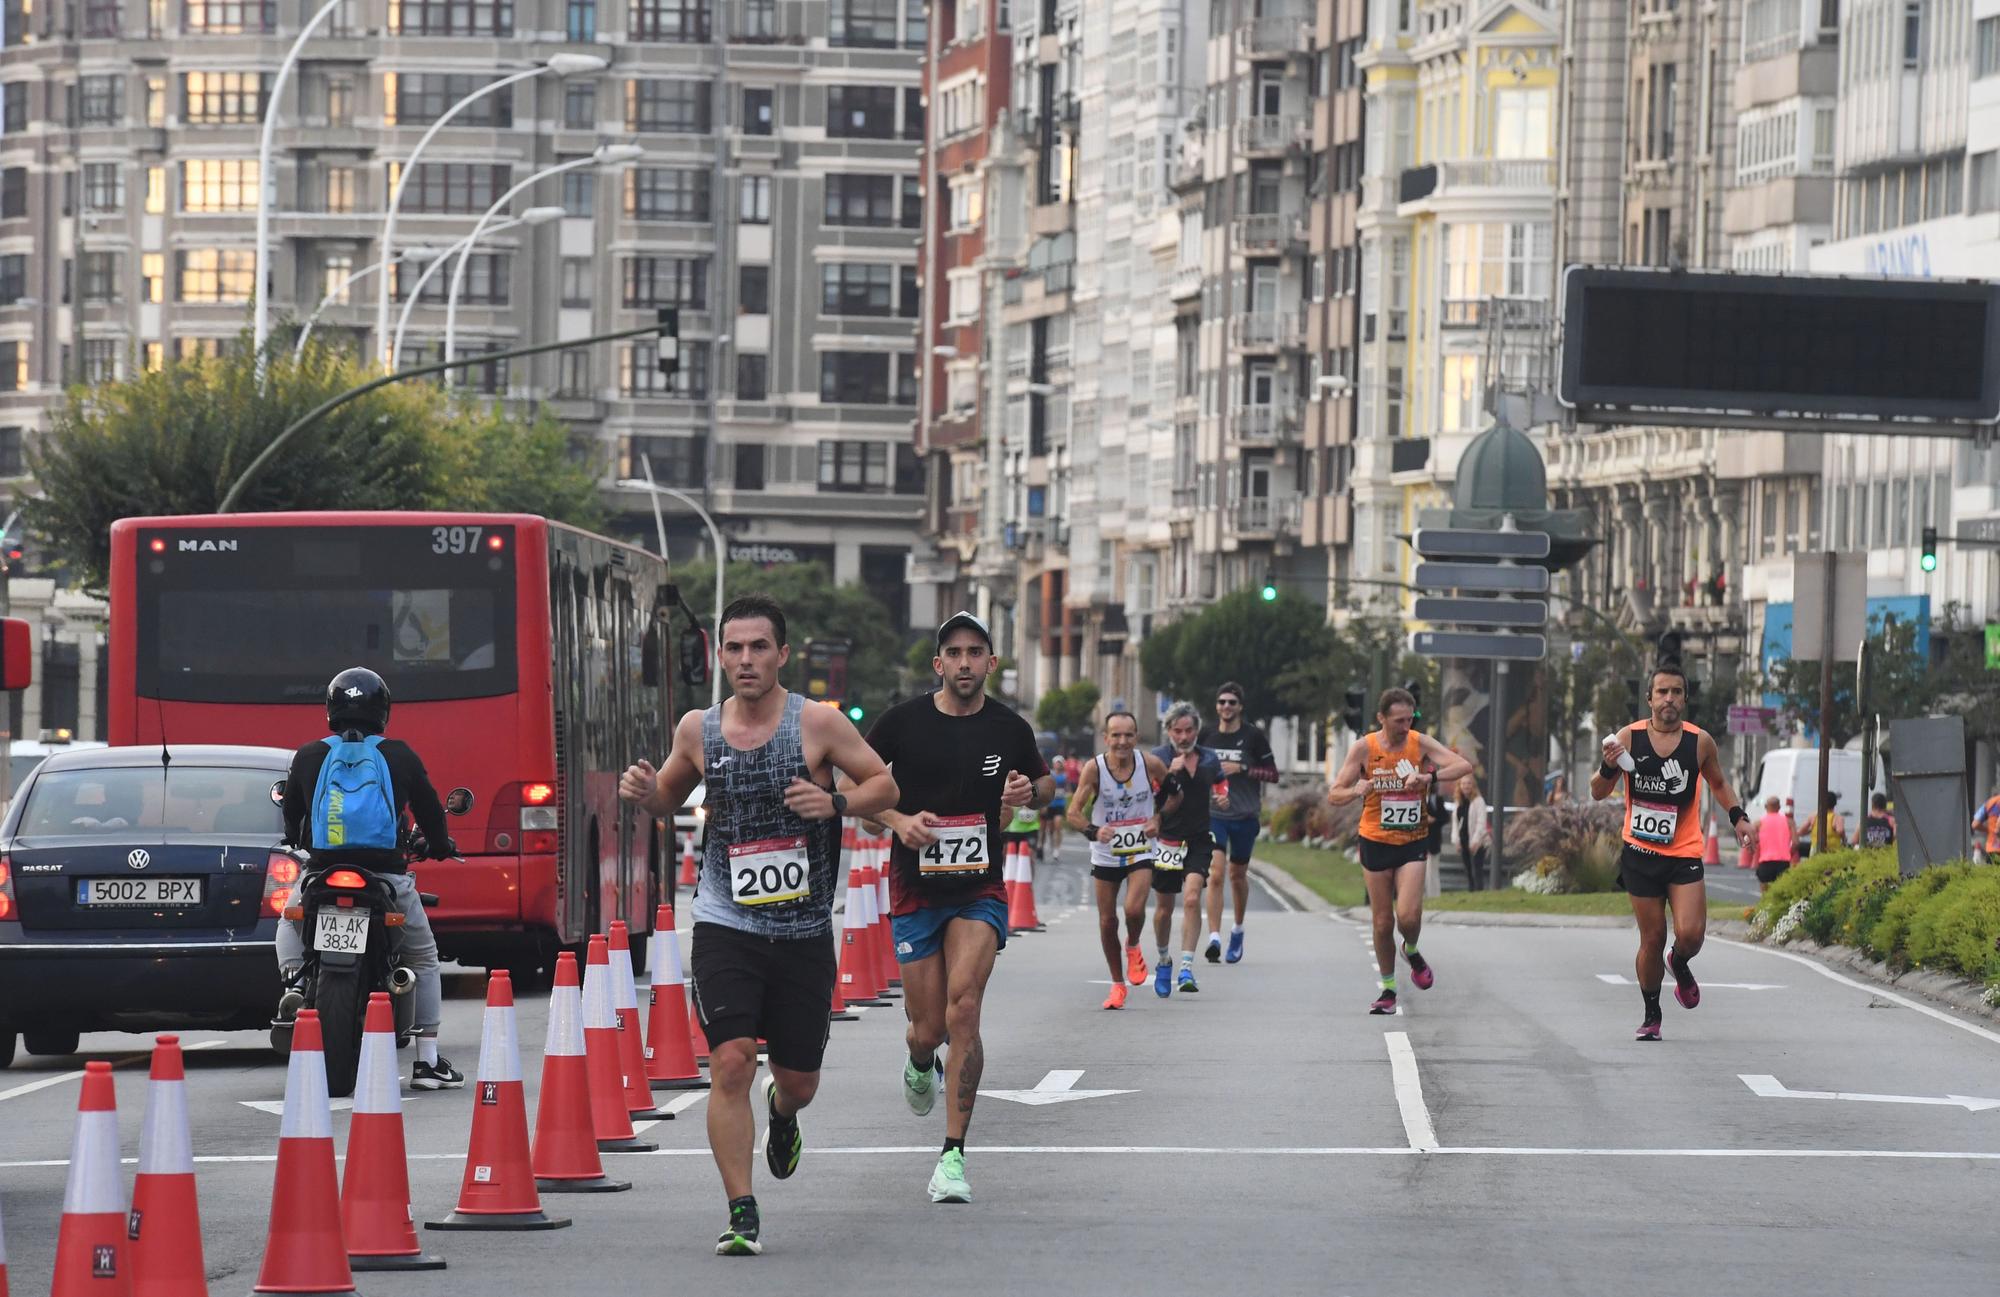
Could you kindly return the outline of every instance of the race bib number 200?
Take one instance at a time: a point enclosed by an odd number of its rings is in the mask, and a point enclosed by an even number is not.
[[[937,817],[930,826],[936,839],[917,853],[920,876],[984,873],[990,863],[986,818],[982,814],[956,817]]]
[[[810,876],[806,838],[794,837],[735,844],[728,849],[732,897],[737,903],[748,906],[767,905],[801,900],[810,896]]]

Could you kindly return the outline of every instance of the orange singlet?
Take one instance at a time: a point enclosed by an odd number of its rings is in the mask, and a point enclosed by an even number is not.
[[[1425,760],[1419,735],[1412,730],[1398,749],[1390,750],[1381,743],[1379,731],[1365,736],[1364,781],[1366,792],[1358,834],[1372,841],[1392,845],[1404,845],[1422,840],[1428,833],[1429,821],[1424,793],[1403,791],[1408,775],[1420,771]]]
[[[1700,743],[1704,731],[1683,722],[1678,746],[1665,758],[1655,754],[1647,721],[1628,727],[1620,737],[1634,758],[1635,770],[1625,776],[1627,805],[1623,839],[1628,846],[1657,855],[1698,859],[1704,854],[1704,835],[1695,812],[1700,791]]]

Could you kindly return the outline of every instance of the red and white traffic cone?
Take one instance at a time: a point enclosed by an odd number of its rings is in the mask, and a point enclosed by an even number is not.
[[[900,995],[903,983],[900,973],[900,964],[895,957],[893,923],[893,907],[890,878],[893,837],[886,835],[878,840],[877,903],[883,926],[884,950],[888,956],[886,990]]]
[[[565,950],[558,955],[551,1001],[532,1157],[538,1192],[613,1192],[631,1189],[631,1183],[608,1178],[604,1173],[593,1127],[582,1018],[582,1002],[574,953]]]
[[[646,1080],[652,1090],[696,1090],[709,1088],[709,1081],[701,1075],[691,1046],[687,997],[672,906],[659,905],[655,920],[649,1008],[644,1059]]]
[[[681,887],[694,887],[698,880],[698,863],[691,833],[685,843],[677,883]]]
[[[178,1036],[165,1034],[155,1039],[138,1163],[127,1230],[134,1297],[206,1297],[207,1291],[182,1054]]]
[[[1028,925],[1023,893],[1025,889],[1023,877],[1026,854],[1024,844],[1010,843],[1006,849],[1003,877],[1008,913],[1008,924],[1010,933],[1019,933],[1025,931]]]
[[[119,1165],[119,1139],[111,1065],[103,1060],[86,1063],[75,1128],[57,1245],[51,1297],[128,1297],[132,1290],[127,1248],[127,1221]]]
[[[671,1120],[675,1114],[654,1107],[646,1074],[635,975],[631,957],[628,926],[621,920],[614,920],[610,925],[608,947],[624,1098],[631,1120]]]
[[[408,1271],[446,1269],[444,1259],[424,1254],[414,1228],[396,1052],[394,1010],[387,992],[372,992],[367,1006],[346,1153],[340,1212],[351,1271]]]
[[[316,1294],[353,1294],[354,1286],[344,1243],[321,1027],[317,1010],[301,1009],[294,1024],[266,1246],[255,1293]]]
[[[845,903],[838,985],[846,1005],[882,1005],[888,1002],[879,995],[875,963],[869,940],[868,914],[871,890],[864,882],[864,870],[858,859],[851,865]]]
[[[1719,837],[1715,832],[1710,832],[1705,835],[1705,841],[1702,862],[1705,867],[1716,867],[1720,865],[1720,848]]]
[[[9,1297],[9,1286],[7,1276],[7,1263],[5,1242],[4,1219],[0,1219],[0,1297]]]
[[[880,864],[882,854],[879,838],[866,861],[864,879],[868,937],[876,983],[876,995],[887,1000],[900,998],[900,991],[891,988],[895,964],[888,912],[880,902],[881,871]]]
[[[1020,872],[1022,900],[1025,912],[1026,924],[1022,931],[1039,932],[1046,930],[1039,918],[1035,902],[1034,877],[1034,859],[1027,845],[1023,843],[1019,868]]]
[[[457,1230],[545,1230],[570,1226],[570,1219],[548,1217],[541,1208],[532,1170],[511,978],[505,969],[491,972],[483,1028],[470,1141],[457,1208],[442,1220],[426,1222],[426,1229]]]
[[[651,1152],[659,1145],[637,1138],[625,1097],[624,1063],[619,1046],[615,995],[607,939],[600,934],[589,937],[583,992],[583,1033],[593,1127],[599,1151]]]

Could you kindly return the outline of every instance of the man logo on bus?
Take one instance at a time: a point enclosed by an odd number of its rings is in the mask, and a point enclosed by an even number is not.
[[[211,539],[180,539],[177,544],[178,552],[236,552],[239,547],[239,541],[232,539],[215,540]]]

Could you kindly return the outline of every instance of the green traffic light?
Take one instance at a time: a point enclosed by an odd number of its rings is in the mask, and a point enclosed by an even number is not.
[[[1263,601],[1270,602],[1275,601],[1278,596],[1278,591],[1275,585],[1267,584],[1262,588],[1261,595]]]
[[[1921,554],[1920,565],[1924,572],[1934,572],[1937,567],[1937,554],[1930,552]]]
[[[847,710],[847,714],[851,720],[858,722],[862,720],[864,716],[864,710],[860,705],[850,706]]]

